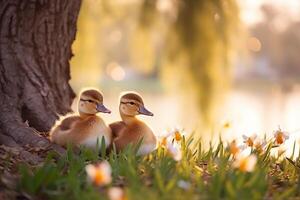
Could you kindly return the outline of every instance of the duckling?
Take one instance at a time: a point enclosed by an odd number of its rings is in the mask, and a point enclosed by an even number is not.
[[[57,123],[58,125],[53,127],[50,133],[50,139],[51,141],[60,145],[65,146],[69,143],[78,146],[82,145],[91,148],[96,148],[98,143],[99,145],[102,141],[102,137],[104,137],[106,148],[110,145],[112,139],[110,127],[109,129],[101,117],[96,115],[99,112],[106,113],[110,113],[112,112],[103,105],[103,95],[97,90],[93,89],[89,89],[82,92],[78,104],[78,111],[79,115],[67,116],[61,121]]]
[[[112,131],[113,137],[113,142],[115,146],[117,151],[124,149],[129,143],[136,144],[142,139],[142,143],[140,148],[138,152],[139,155],[144,155],[149,153],[156,148],[156,138],[152,131],[145,123],[135,117],[140,114],[144,115],[153,116],[153,113],[147,110],[144,105],[143,100],[140,95],[134,92],[128,92],[121,96],[120,101],[119,110],[122,121],[115,122],[109,125]]]

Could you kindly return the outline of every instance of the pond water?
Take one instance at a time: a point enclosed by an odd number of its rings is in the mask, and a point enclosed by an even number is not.
[[[278,129],[279,125],[281,129],[290,133],[290,138],[286,143],[285,147],[288,153],[291,152],[294,141],[299,145],[300,131],[300,85],[295,85],[287,91],[279,87],[275,86],[265,88],[247,89],[236,89],[232,90],[226,99],[222,113],[224,118],[232,122],[232,129],[227,132],[224,137],[229,140],[236,137],[240,138],[242,134],[249,135],[256,134],[262,137],[265,134],[270,137],[272,136],[274,130]]]

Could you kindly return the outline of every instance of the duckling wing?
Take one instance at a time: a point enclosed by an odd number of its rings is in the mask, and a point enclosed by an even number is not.
[[[56,143],[64,146],[69,143],[76,145],[84,144],[86,140],[91,140],[88,145],[92,144],[97,143],[97,138],[99,137],[99,133],[103,134],[109,144],[111,140],[110,130],[99,117],[95,116],[91,116],[86,118],[82,118],[78,116],[73,116],[64,119],[61,122],[51,133],[50,137],[52,141]]]
[[[109,124],[110,130],[111,128],[113,138],[120,136],[121,132],[123,131],[126,126],[126,125],[123,121],[120,121],[116,122]]]
[[[60,129],[64,131],[67,130],[71,129],[71,126],[75,123],[73,122],[78,122],[80,121],[80,117],[78,116],[72,116],[67,118],[66,118],[62,121],[60,125]]]
[[[126,126],[121,132],[114,140],[113,143],[115,144],[117,151],[119,151],[123,149],[128,145],[131,143],[133,144],[137,144],[143,138],[143,142],[141,148],[145,145],[146,145],[146,152],[150,152],[148,147],[147,146],[151,145],[151,149],[154,149],[156,145],[156,139],[151,129],[145,124],[143,122],[137,121],[136,123]]]
[[[143,132],[142,127],[141,127],[137,124],[134,124],[126,126],[125,124],[123,130],[119,132],[119,133],[115,138],[113,141],[116,147],[116,150],[119,151],[123,149],[128,145],[131,143],[134,144],[138,143],[141,138],[143,138]]]
[[[73,128],[75,124],[75,123],[80,121],[80,117],[78,116],[71,116],[67,117],[58,122],[56,126],[54,126],[50,132],[50,139],[51,141],[63,146],[65,146],[69,140],[70,136],[70,131],[71,133]]]

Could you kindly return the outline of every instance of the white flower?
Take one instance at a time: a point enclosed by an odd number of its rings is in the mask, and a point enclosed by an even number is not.
[[[257,161],[257,157],[256,156],[252,154],[253,155],[245,156],[241,155],[237,157],[233,164],[234,169],[235,168],[237,168],[241,171],[246,172],[252,172],[254,169]]]
[[[254,134],[251,136],[242,135],[242,136],[244,140],[245,145],[248,147],[254,147],[254,143],[256,138],[258,137],[256,136],[258,135]]]
[[[183,180],[179,180],[177,183],[178,187],[182,188],[182,189],[186,190],[190,189],[191,185],[189,182]]]
[[[171,139],[171,141],[173,140],[177,142],[180,142],[182,139],[183,135],[185,135],[185,131],[181,128],[174,128],[170,130],[166,130],[159,136],[158,137],[158,145],[163,147],[167,147],[167,143],[168,144]]]
[[[184,130],[180,128],[177,128],[173,129],[173,134],[174,140],[178,142],[181,141],[182,137],[184,134]]]
[[[172,133],[169,131],[165,131],[160,135],[158,137],[158,146],[164,147],[166,148],[169,141],[169,137],[170,137]]]
[[[244,150],[244,146],[243,145],[239,145],[238,147],[236,140],[233,140],[233,141],[229,143],[228,148],[229,152],[234,156],[235,156],[240,153],[240,152]]]
[[[279,144],[283,144],[285,141],[285,140],[289,139],[289,133],[284,131],[283,131],[279,128],[278,130],[274,132],[274,135],[275,143],[281,145]]]
[[[160,136],[160,137],[164,137],[168,138],[169,137],[173,134],[172,130],[168,129],[166,130],[164,130]]]
[[[182,158],[182,153],[179,147],[178,146],[174,146],[174,145],[169,143],[167,147],[167,150],[168,152],[172,157],[175,161],[180,161]]]
[[[108,191],[108,196],[110,200],[126,200],[127,198],[123,189],[119,187],[111,187]]]
[[[85,168],[88,176],[88,180],[97,186],[101,186],[106,185],[110,183],[112,179],[111,174],[111,168],[110,164],[106,161],[103,161],[103,162],[93,165],[95,164],[88,164]]]
[[[262,153],[264,151],[267,144],[268,143],[264,140],[259,140],[255,142],[254,145],[255,148],[258,153]]]

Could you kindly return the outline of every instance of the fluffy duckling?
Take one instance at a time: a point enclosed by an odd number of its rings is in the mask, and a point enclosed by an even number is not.
[[[94,89],[89,89],[91,90],[86,90],[81,93],[80,98],[78,104],[78,109],[79,115],[68,116],[58,123],[58,125],[53,127],[50,133],[50,140],[60,145],[65,146],[69,143],[78,146],[82,145],[91,148],[96,148],[97,144],[100,144],[104,135],[106,147],[110,145],[112,139],[111,136],[111,131],[109,127],[105,123],[102,118],[96,115],[99,112],[106,113],[110,113],[112,112],[103,105],[103,96],[99,91]]]
[[[136,144],[143,138],[143,141],[139,150],[138,154],[143,155],[149,153],[155,149],[156,145],[156,138],[152,131],[145,123],[135,117],[140,114],[144,115],[153,116],[153,114],[144,107],[143,101],[140,95],[136,93],[132,92],[128,92],[121,96],[120,101],[119,110],[122,121],[116,122],[109,125],[112,131],[113,137],[114,137],[113,142],[115,145],[117,151],[124,149],[127,145],[131,143]]]

